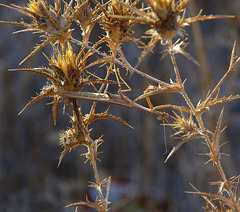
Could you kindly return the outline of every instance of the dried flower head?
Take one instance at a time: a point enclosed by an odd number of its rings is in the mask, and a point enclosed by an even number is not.
[[[147,1],[151,8],[149,20],[149,24],[154,28],[146,33],[152,34],[157,33],[161,38],[162,43],[173,38],[177,33],[178,28],[179,14],[181,11],[184,5],[181,5],[182,2],[179,3],[178,8],[174,1],[170,0],[152,0],[154,1],[147,0]],[[185,5],[188,1],[189,0],[183,2],[185,2]]]
[[[50,58],[52,59],[46,58],[49,60],[49,64],[52,70],[52,73],[55,80],[54,84],[59,88],[62,90],[67,91],[78,91],[89,84],[90,80],[89,80],[85,70],[84,69],[86,62],[90,59],[93,54],[90,50],[85,55],[84,51],[84,47],[78,54],[79,55],[75,55],[72,48],[70,44],[68,43],[66,51],[62,53],[57,49],[55,50],[55,54]]]
[[[126,19],[120,19],[117,17],[134,17],[135,13],[130,9],[122,5],[121,2],[131,7],[135,7],[135,6],[139,1],[139,0],[132,2],[132,0],[121,0],[123,1],[119,2],[116,0],[111,0],[108,5],[107,4],[105,8],[102,8],[103,13],[103,17],[101,21],[102,28],[104,29],[106,33],[106,37],[105,39],[107,42],[112,52],[115,52],[120,45],[125,41],[136,41],[132,36],[133,30],[132,32],[131,28],[137,21],[136,20]]]
[[[190,0],[181,0],[177,1],[173,0],[146,0],[150,7],[143,9],[138,9],[119,1],[116,1],[123,5],[127,8],[131,9],[138,17],[127,16],[117,17],[124,19],[135,20],[143,24],[149,25],[150,29],[146,32],[147,36],[143,36],[151,39],[147,47],[143,51],[139,59],[137,66],[138,66],[145,56],[154,48],[156,44],[160,41],[162,45],[166,45],[170,41],[177,35],[183,36],[184,28],[194,22],[199,21],[222,18],[233,17],[229,16],[209,15],[210,16],[201,15],[202,11],[198,12],[200,13],[194,17],[187,18],[185,17],[186,11],[186,6]]]
[[[196,134],[198,133],[198,129],[196,124],[195,124],[191,113],[189,117],[190,118],[186,118],[182,111],[181,110],[181,115],[179,115],[174,112],[175,117],[171,117],[174,119],[173,123],[169,124],[172,128],[176,130],[176,133],[175,131],[174,136],[176,135],[180,135],[182,137],[190,137],[194,134]]]
[[[25,71],[35,73],[40,75],[48,79],[49,81],[44,87],[41,92],[26,105],[20,113],[24,111],[28,107],[35,102],[43,98],[48,97],[54,97],[53,105],[53,109],[54,121],[56,124],[56,111],[57,105],[61,98],[62,98],[68,102],[69,99],[67,97],[63,97],[63,93],[72,91],[76,92],[81,90],[85,87],[88,86],[97,91],[97,90],[93,84],[112,83],[112,81],[103,80],[95,75],[88,72],[85,68],[86,64],[93,54],[91,50],[88,50],[85,54],[85,48],[82,48],[78,54],[74,54],[71,46],[68,42],[67,48],[63,53],[55,47],[53,47],[54,51],[54,55],[50,58],[46,57],[48,59],[50,68],[41,68],[19,69],[12,69],[15,71]]]
[[[189,1],[190,0],[181,0],[176,2],[175,0],[147,0],[147,1],[151,8],[149,12],[144,14],[146,15],[145,23],[153,27],[148,33],[153,35],[156,33],[163,44],[169,40],[173,40],[171,39],[178,34],[181,35],[184,30],[184,27],[194,22],[198,21],[202,21],[212,19],[225,18],[229,16],[216,16],[212,15],[206,16],[201,16],[202,11],[200,11],[198,15],[194,17],[185,18],[186,8],[185,8]]]
[[[74,130],[75,132],[75,130],[71,128],[70,128],[65,131],[61,131],[59,135],[60,139],[60,144],[63,148],[70,147],[68,148],[73,148],[78,145],[81,144],[77,141],[76,136]]]
[[[194,121],[193,116],[190,112],[189,118],[185,117],[184,113],[183,112],[181,107],[180,109],[181,115],[176,114],[173,110],[175,117],[173,116],[171,117],[175,120],[171,123],[167,124],[164,124],[171,127],[175,130],[175,134],[174,132],[173,136],[178,136],[178,137],[180,140],[177,145],[176,144],[168,155],[165,161],[166,162],[181,146],[192,139],[202,137],[202,133],[201,132],[198,128],[197,124]]]
[[[72,127],[64,131],[61,131],[59,135],[60,139],[60,144],[64,149],[60,156],[58,166],[59,166],[65,155],[68,151],[70,151],[76,147],[80,145],[84,145],[88,142],[85,140],[87,140],[85,132],[88,131],[84,126],[79,124],[76,113],[73,113],[73,116],[69,116],[72,126]],[[80,113],[80,108],[79,111]]]
[[[25,15],[32,19],[32,23],[26,23],[23,19],[19,22],[14,22],[0,21],[3,23],[17,26],[26,28],[15,32],[15,33],[31,31],[35,33],[43,33],[42,37],[46,38],[45,39],[42,44],[36,46],[36,48],[19,64],[21,64],[34,54],[45,46],[49,43],[54,41],[63,45],[64,48],[65,42],[71,38],[72,29],[69,28],[74,17],[70,9],[72,2],[72,0],[69,4],[65,3],[64,11],[61,14],[61,1],[59,0],[55,1],[55,6],[48,5],[46,0],[30,0],[26,7],[21,7],[13,4],[10,6],[2,4],[1,5],[16,11]]]

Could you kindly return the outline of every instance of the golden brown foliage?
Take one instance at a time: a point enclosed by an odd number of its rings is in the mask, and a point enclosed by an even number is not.
[[[128,123],[120,118],[109,114],[110,107],[105,111],[97,113],[96,108],[99,103],[104,103],[139,109],[152,114],[159,120],[169,118],[166,126],[170,126],[174,131],[173,136],[179,141],[168,155],[166,161],[184,144],[196,138],[208,146],[209,153],[204,153],[218,170],[219,174],[219,181],[211,184],[218,186],[218,192],[214,194],[199,191],[194,187],[195,192],[189,192],[202,196],[206,201],[205,211],[240,211],[238,188],[239,184],[239,176],[227,178],[221,163],[221,156],[226,153],[220,151],[222,145],[220,141],[222,129],[223,109],[220,114],[214,132],[206,128],[202,115],[210,109],[218,105],[235,100],[240,98],[239,94],[219,97],[220,87],[226,79],[235,69],[240,60],[235,54],[235,43],[232,51],[229,68],[213,89],[207,94],[206,98],[195,106],[186,91],[185,86],[186,80],[183,80],[174,55],[180,53],[195,63],[199,64],[190,54],[185,51],[186,46],[185,27],[195,22],[223,18],[228,18],[233,16],[209,15],[202,15],[202,10],[195,17],[186,17],[186,6],[190,0],[146,0],[148,7],[140,6],[141,0],[110,0],[105,3],[95,0],[72,0],[68,3],[60,0],[55,0],[54,6],[48,4],[47,0],[30,0],[26,8],[15,5],[1,5],[27,16],[32,20],[29,24],[23,20],[16,22],[0,21],[0,22],[25,28],[14,33],[27,32],[40,33],[45,40],[33,50],[20,64],[24,62],[48,44],[51,44],[53,53],[51,57],[45,56],[48,62],[48,67],[14,69],[11,71],[22,71],[35,73],[46,78],[47,82],[39,94],[30,101],[20,113],[38,100],[48,97],[53,98],[53,114],[54,124],[58,123],[56,117],[58,104],[62,99],[65,107],[71,108],[72,114],[68,116],[72,126],[60,132],[60,144],[63,148],[59,161],[59,167],[66,153],[80,145],[86,147],[87,151],[83,154],[90,163],[93,169],[95,181],[88,186],[96,189],[97,195],[95,201],[86,200],[67,205],[77,207],[86,205],[102,212],[110,210],[109,191],[111,178],[109,177],[101,181],[97,167],[99,148],[103,141],[102,136],[94,140],[91,136],[91,130],[90,126],[93,122],[104,119],[113,120],[130,127]],[[122,50],[122,46],[125,41],[137,43],[143,49],[135,67],[137,67],[147,54],[152,51],[158,42],[168,47],[163,53],[163,57],[170,56],[175,78],[168,83],[132,67],[129,63]],[[123,71],[127,74],[129,70],[142,76],[150,81],[146,89],[134,101],[122,92],[133,92],[127,77],[123,76]],[[185,105],[166,104],[162,105],[153,105],[151,99],[153,95],[161,95],[171,93],[179,94],[185,101]],[[141,34],[141,38],[134,38],[133,25],[142,24],[148,27],[147,31]],[[103,33],[96,42],[91,42],[91,33],[96,25],[101,26]],[[92,103],[88,113],[83,114],[78,99],[88,101]],[[72,36],[72,22],[81,30],[82,37],[77,39]],[[137,103],[141,98],[146,100],[147,106]],[[145,45],[141,40],[146,37],[151,39]],[[78,50],[74,51],[73,45],[81,46]],[[172,116],[166,112],[168,108],[172,109]],[[105,51],[100,48],[104,44],[108,47]],[[108,191],[103,192],[105,184]],[[182,37],[174,42],[177,36]]]

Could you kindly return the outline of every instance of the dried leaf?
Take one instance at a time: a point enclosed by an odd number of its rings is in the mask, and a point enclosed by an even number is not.
[[[223,203],[227,205],[234,210],[235,210],[235,208],[231,200],[231,199],[228,198],[224,196],[218,196],[220,195],[204,192],[187,192],[185,193],[190,193],[190,194],[202,196],[204,198],[206,197],[211,198],[211,199],[216,201],[216,200]]]
[[[19,113],[18,115],[19,115],[26,109],[31,105],[37,101],[44,98],[56,95],[56,92],[52,91],[48,91],[48,92],[41,94],[39,94],[30,101],[29,102]]]
[[[133,129],[133,127],[119,117],[114,116],[109,114],[108,113],[109,107],[105,112],[101,113],[87,114],[86,113],[84,120],[85,118],[85,123],[87,123],[87,125],[97,120],[104,119],[110,119],[121,123],[128,126],[129,127]]]
[[[178,144],[173,147],[171,151],[168,155],[164,162],[165,164],[173,154],[177,152],[177,151],[182,145],[191,140],[195,138],[198,138],[203,136],[199,134],[194,134],[190,136],[185,138],[182,138]]]
[[[162,93],[176,92],[180,92],[180,88],[177,83],[173,83],[173,82],[169,85],[164,85],[160,86],[162,85],[157,86],[149,85],[145,91],[144,90],[144,94],[141,95],[134,100],[135,101],[137,101],[144,98],[154,95]],[[183,85],[184,87],[184,82]]]
[[[64,149],[61,153],[60,158],[59,156],[59,161],[57,167],[59,167],[64,157],[69,150],[69,153],[72,149],[80,145],[80,144],[81,143],[77,142],[75,143],[74,143],[66,145]]]
[[[220,141],[221,127],[221,126],[223,115],[224,108],[223,108],[219,116],[215,132],[214,131],[212,142],[213,149],[216,154],[216,155],[220,156],[220,143],[219,145]]]
[[[87,206],[95,209],[99,211],[100,212],[105,212],[105,209],[100,205],[96,202],[92,202],[87,199],[86,201],[82,201],[70,204],[64,207],[68,208],[66,207],[71,207],[75,206],[73,207],[82,206]]]
[[[218,96],[218,92],[216,96],[214,99],[210,99],[207,97],[205,101],[201,103],[202,102],[199,102],[196,108],[200,113],[203,113],[213,107],[217,106],[217,105],[233,101],[234,100],[240,99],[240,95],[236,94],[238,95],[231,95],[227,97],[225,97],[219,98]]]

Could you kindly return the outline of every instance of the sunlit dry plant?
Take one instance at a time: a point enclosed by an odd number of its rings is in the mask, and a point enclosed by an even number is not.
[[[84,129],[83,130],[83,125],[79,125],[79,123],[77,119],[77,114],[74,112],[72,117],[70,117],[70,121],[72,125],[72,127],[64,131],[61,131],[59,135],[60,139],[60,144],[64,150],[63,151],[60,156],[58,166],[60,165],[63,159],[63,158],[68,151],[70,151],[76,147],[80,145],[83,145],[87,143],[86,132],[87,132],[86,128]]]
[[[119,50],[119,49],[124,41],[138,41],[134,39],[132,35],[133,33],[132,29],[131,29],[133,25],[137,23],[137,21],[135,20],[121,19],[116,18],[119,16],[128,17],[134,17],[135,13],[133,11],[119,3],[119,2],[115,0],[111,0],[105,7],[101,7],[103,12],[103,16],[101,22],[102,27],[106,33],[106,35],[104,39],[108,44],[109,47],[113,55],[116,56],[116,55]],[[129,0],[123,0],[122,2],[131,7],[135,7],[139,0],[135,1]]]
[[[138,22],[135,20],[121,19],[117,18],[118,16],[122,17],[134,17],[135,13],[133,11],[119,3],[118,1],[114,0],[110,0],[107,4],[99,6],[102,11],[102,16],[100,20],[100,24],[105,32],[105,34],[98,43],[106,43],[110,51],[110,55],[106,58],[98,62],[106,62],[110,64],[108,68],[107,68],[109,76],[112,72],[114,74],[118,83],[119,92],[128,91],[132,90],[128,84],[127,84],[121,75],[119,68],[115,65],[115,59],[118,59],[124,62],[125,66],[127,66],[131,71],[131,66],[127,63],[127,59],[126,59],[122,50],[122,44],[126,41],[130,41],[144,45],[143,43],[133,37],[133,32],[132,27]],[[125,0],[121,2],[123,2],[131,7],[135,7],[139,0],[135,1],[129,0]],[[126,89],[122,89],[122,85],[124,85]]]
[[[102,202],[101,198],[100,199],[96,199],[96,201],[94,202],[89,201],[88,197],[86,200],[87,201],[82,201],[65,206],[68,207],[76,207],[76,211],[78,211],[78,207],[81,206],[87,206],[95,209],[100,212],[106,212],[110,210],[111,209],[107,206],[111,203],[108,201],[110,189],[111,177],[107,177],[109,178],[105,178],[100,184],[92,183],[90,183],[89,187],[91,187],[95,188],[98,192],[100,197],[104,198],[106,199],[104,200],[106,201]],[[106,195],[104,196],[105,195],[101,192],[103,191],[104,187],[106,187]]]
[[[212,193],[202,192],[200,191],[195,187],[191,184],[191,185],[195,191],[193,192],[185,192],[191,194],[198,195],[204,198],[206,202],[206,206],[205,211],[224,212],[229,212],[238,211],[240,210],[239,201],[240,200],[239,193],[239,178],[240,176],[234,176],[229,179],[225,181],[211,182],[210,181],[210,185],[217,185],[218,187],[218,192],[216,193]]]
[[[141,15],[144,20],[145,24],[151,25],[151,29],[146,32],[151,39],[146,50],[143,51],[141,56],[139,60],[140,63],[142,59],[160,40],[163,45],[167,43],[173,39],[177,35],[183,36],[183,33],[185,33],[184,28],[194,22],[220,18],[226,18],[227,16],[201,15],[202,11],[200,11],[198,15],[194,17],[187,18],[185,17],[186,11],[186,6],[190,0],[181,0],[176,2],[175,0],[147,0],[147,1],[151,8],[149,12]]]
[[[86,54],[84,51],[85,50],[84,46],[76,56],[73,51],[71,46],[68,42],[67,49],[64,53],[61,53],[59,49],[54,48],[55,52],[51,58],[45,57],[48,59],[50,68],[48,68],[12,69],[12,71],[21,71],[32,72],[40,75],[46,77],[50,81],[43,88],[40,94],[33,98],[23,109],[20,113],[24,111],[28,107],[35,102],[43,98],[48,97],[54,97],[53,106],[54,123],[56,123],[56,111],[57,105],[61,98],[63,98],[67,104],[70,99],[62,97],[62,93],[67,92],[75,91],[76,92],[81,90],[87,86],[92,88],[96,92],[97,90],[93,84],[110,83],[115,83],[112,81],[107,81],[97,77],[84,69],[86,64],[93,54],[89,49]]]
[[[240,61],[240,57],[237,57],[235,54],[235,47],[236,43],[235,41],[231,55],[229,67],[227,71],[221,79],[212,90],[213,91],[209,91],[204,101],[201,101],[201,99],[196,107],[197,111],[202,114],[204,112],[208,110],[213,107],[222,103],[229,102],[236,99],[239,99],[240,97],[237,93],[237,95],[231,95],[227,97],[219,97],[220,88],[223,83],[232,72],[233,72]]]
[[[218,211],[217,207],[214,206],[213,201],[218,199],[221,210],[219,211],[225,211],[231,209],[239,212],[240,210],[238,192],[238,184],[234,189],[232,185],[236,183],[228,183],[233,182],[232,178],[227,178],[221,163],[221,156],[226,154],[221,151],[221,146],[224,144],[220,144],[220,135],[222,131],[221,126],[222,121],[223,117],[223,109],[219,116],[215,132],[213,133],[205,127],[202,117],[202,113],[207,111],[209,109],[203,106],[209,105],[210,108],[219,104],[234,100],[239,98],[239,95],[233,96],[231,95],[228,97],[219,98],[219,91],[220,87],[226,79],[230,73],[234,71],[236,67],[236,65],[240,62],[240,58],[235,56],[235,44],[234,44],[231,56],[229,68],[213,89],[212,91],[208,93],[206,98],[204,102],[199,104],[195,107],[192,103],[186,92],[182,86],[180,93],[183,97],[190,108],[192,115],[194,115],[196,119],[198,127],[197,132],[198,130],[199,137],[204,138],[204,144],[206,144],[210,152],[202,155],[208,155],[210,159],[206,162],[212,161],[217,168],[221,179],[217,184],[220,185],[218,194],[208,194],[204,192],[193,192],[193,193],[201,195],[212,208],[214,208],[214,211]],[[176,81],[180,84],[182,84],[179,71],[175,60],[174,53],[170,51],[170,53],[176,76]],[[175,120],[178,120],[179,123],[180,124],[172,123],[168,125],[178,128],[177,134],[182,131],[183,127],[182,125],[183,121],[179,121],[180,119],[185,120],[178,116]],[[167,159],[178,149],[184,142],[181,142],[175,146],[168,156]],[[223,188],[227,195],[226,197],[222,195]],[[171,42],[169,46],[172,51]],[[207,206],[206,210],[210,209]],[[212,140],[210,137],[211,134]]]
[[[185,116],[181,109],[180,108],[181,115],[179,115],[173,111],[174,115],[172,117],[174,121],[165,125],[172,127],[175,131],[175,132],[172,136],[178,139],[179,140],[176,146],[174,146],[172,150],[168,155],[165,161],[166,162],[182,145],[191,140],[196,138],[203,137],[203,136],[197,125],[193,119],[193,114],[191,113],[189,114],[189,118],[185,117]]]
[[[222,18],[230,17],[232,16],[211,15],[207,16],[205,15],[201,15],[202,11],[198,12],[200,13],[194,17],[186,18],[186,6],[190,0],[182,0],[178,1],[172,0],[146,0],[150,7],[145,9],[138,9],[130,6],[119,1],[121,4],[135,12],[137,15],[137,17],[131,17],[126,16],[118,17],[124,19],[136,20],[143,24],[149,25],[151,29],[146,31],[147,37],[151,39],[148,45],[143,51],[139,59],[138,65],[143,59],[155,46],[159,41],[164,45],[171,41],[177,35],[183,36],[183,33],[185,33],[184,28],[197,21],[202,21],[206,20]]]
[[[15,33],[31,31],[35,33],[42,33],[45,39],[42,44],[36,46],[36,48],[19,64],[21,64],[38,51],[51,42],[60,43],[63,47],[63,52],[65,48],[65,42],[70,39],[72,30],[70,26],[75,15],[70,9],[72,2],[71,0],[69,4],[65,3],[63,12],[61,12],[61,1],[59,0],[55,1],[55,6],[48,5],[47,0],[30,0],[26,7],[21,7],[13,4],[10,6],[2,4],[1,5],[16,11],[25,15],[31,18],[33,22],[28,23],[23,20],[19,22],[14,22],[0,21],[3,23],[26,28],[15,32]]]
[[[174,44],[173,42],[172,49],[173,53],[176,54],[181,54],[186,57],[186,58],[194,63],[199,66],[200,65],[196,59],[189,53],[185,50],[185,49],[189,43],[186,43],[187,39],[183,40],[182,40],[179,38]],[[169,49],[165,49],[167,50],[164,50],[161,58],[162,59],[168,55],[169,53]]]
[[[182,138],[191,138],[193,135],[198,134],[198,130],[197,126],[194,122],[192,115],[191,113],[189,116],[189,118],[186,118],[183,112],[181,110],[181,115],[179,115],[174,112],[173,112],[175,116],[171,117],[175,120],[168,126],[171,126],[176,131],[173,135],[173,136],[177,136],[178,135]]]
[[[95,120],[107,118],[113,119],[125,123],[121,119],[107,114],[107,110],[103,115],[95,113],[95,105],[93,102],[92,108],[89,114],[84,117],[81,112],[81,107],[77,105],[76,99],[72,99],[73,115],[70,119],[72,124],[72,128],[68,128],[68,129],[60,133],[60,143],[64,149],[60,156],[58,166],[59,166],[63,159],[63,158],[67,152],[80,145],[87,146],[87,151],[83,154],[86,158],[86,162],[89,161],[93,168],[94,173],[96,181],[91,183],[90,187],[94,187],[98,193],[95,202],[89,201],[87,197],[86,201],[80,201],[80,202],[68,205],[67,207],[73,206],[77,206],[86,205],[94,208],[99,211],[108,211],[110,202],[108,200],[110,181],[110,177],[108,177],[101,182],[98,172],[97,166],[98,154],[100,153],[98,150],[99,146],[104,142],[101,137],[98,139],[92,140],[90,133],[91,130],[88,129],[88,125]],[[107,183],[107,192],[105,196],[103,193],[103,186]],[[98,118],[94,118],[95,115]]]
[[[109,114],[109,108],[103,112],[96,112],[97,105],[102,102],[132,108],[136,108],[155,115],[158,120],[169,118],[163,125],[171,127],[174,131],[172,135],[178,142],[167,156],[165,162],[184,144],[198,137],[207,147],[209,152],[201,154],[208,157],[207,163],[211,161],[218,171],[221,180],[210,184],[218,186],[218,192],[214,194],[199,191],[193,186],[195,192],[190,192],[203,197],[207,203],[205,211],[228,211],[233,210],[240,212],[238,188],[239,184],[239,176],[227,178],[221,163],[221,156],[226,154],[220,150],[223,145],[220,141],[220,136],[223,130],[221,126],[223,118],[223,109],[216,123],[215,131],[206,128],[202,115],[210,109],[218,105],[240,98],[239,94],[220,97],[220,89],[229,74],[233,72],[240,61],[240,57],[235,57],[235,43],[232,51],[229,68],[213,89],[195,106],[185,90],[186,80],[182,80],[181,76],[175,57],[179,53],[199,65],[195,59],[185,51],[187,45],[186,40],[177,39],[176,43],[172,41],[177,35],[183,37],[185,33],[185,27],[194,22],[229,17],[216,15],[202,15],[202,11],[194,17],[186,18],[186,6],[190,0],[145,0],[149,7],[144,8],[144,3],[139,7],[140,0],[110,0],[106,2],[94,0],[72,0],[68,3],[64,2],[64,6],[61,5],[61,0],[54,0],[54,6],[48,4],[46,0],[30,0],[26,7],[22,7],[12,4],[3,6],[23,14],[32,19],[32,23],[27,23],[23,19],[19,22],[0,21],[4,23],[25,28],[17,32],[27,32],[40,33],[44,39],[20,64],[50,43],[53,53],[51,57],[45,56],[49,64],[49,67],[12,69],[12,71],[22,71],[34,73],[45,77],[48,81],[39,94],[26,105],[20,113],[37,101],[46,97],[53,98],[52,106],[54,123],[56,125],[57,107],[61,100],[64,104],[64,108],[70,106],[72,112],[68,115],[71,126],[60,132],[60,144],[63,150],[60,156],[58,166],[60,165],[65,155],[73,149],[80,145],[86,147],[86,152],[82,154],[92,166],[96,182],[91,182],[89,186],[95,188],[97,192],[95,201],[87,199],[67,206],[75,206],[77,212],[79,206],[86,205],[102,212],[110,211],[109,192],[111,177],[100,180],[97,165],[99,148],[103,141],[103,136],[92,140],[90,125],[97,120],[106,119],[117,121],[129,127],[132,127],[119,117]],[[176,78],[168,83],[158,79],[140,71],[129,64],[122,50],[123,43],[127,41],[136,43],[144,47],[135,67],[137,67],[143,59],[155,46],[159,41],[163,45],[167,45],[168,49],[163,52],[162,58],[170,56],[173,69]],[[127,71],[133,71],[151,81],[143,93],[133,100],[122,92],[131,91],[131,87],[122,76],[121,70]],[[185,101],[185,105],[171,104],[153,105],[151,99],[153,95],[160,95],[170,93],[180,94]],[[138,23],[146,25],[150,28],[140,38],[150,38],[148,45],[144,44],[133,36],[133,26]],[[96,42],[92,43],[90,36],[95,25],[100,25],[103,31]],[[71,25],[73,21],[80,28],[82,35],[79,40],[72,37]],[[82,113],[82,108],[77,99],[91,102],[88,113]],[[136,102],[142,99],[146,99],[147,107]],[[173,110],[171,116],[164,112],[165,108]],[[79,48],[75,54],[72,44],[77,44]],[[101,45],[109,47],[104,51]]]

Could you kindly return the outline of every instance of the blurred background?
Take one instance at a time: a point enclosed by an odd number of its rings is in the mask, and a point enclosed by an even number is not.
[[[59,105],[57,115],[57,126],[53,125],[51,99],[43,99],[31,106],[18,117],[19,112],[42,87],[46,82],[44,78],[30,73],[16,72],[8,72],[8,69],[18,68],[20,63],[33,49],[36,43],[42,42],[37,36],[30,33],[11,34],[20,28],[1,24],[0,29],[0,199],[0,212],[29,212],[74,211],[74,208],[63,208],[68,204],[86,199],[86,194],[90,200],[94,200],[95,191],[87,187],[90,181],[95,181],[90,164],[85,162],[85,157],[79,156],[87,150],[83,146],[66,154],[59,168],[57,168],[58,159],[62,150],[59,144],[59,132],[69,126],[68,117],[62,114],[63,103]],[[208,184],[219,179],[218,173],[212,164],[203,165],[209,158],[198,154],[207,152],[207,148],[202,144],[201,140],[195,140],[185,145],[164,164],[167,155],[165,141],[167,142],[167,148],[168,154],[178,140],[171,138],[173,131],[167,127],[164,134],[163,122],[157,120],[153,115],[144,113],[136,109],[122,108],[118,106],[111,106],[110,113],[119,117],[128,122],[134,129],[129,128],[117,122],[105,120],[98,121],[93,125],[92,138],[97,138],[103,134],[104,142],[99,149],[104,153],[99,155],[100,162],[98,164],[101,180],[110,175],[112,179],[110,194],[111,211],[118,212],[156,212],[203,211],[202,206],[206,205],[202,198],[183,192],[192,190],[190,182],[201,191],[210,192],[217,192],[217,188]],[[177,60],[183,79],[187,78],[186,89],[196,106],[199,99],[204,99],[208,90],[212,88],[227,70],[234,41],[237,41],[236,54],[240,56],[240,0],[207,0],[195,1],[191,0],[188,6],[187,16],[195,16],[201,8],[204,14],[212,14],[235,15],[235,19],[226,19],[207,21],[200,23],[196,23],[186,29],[189,45],[186,49],[202,66],[199,67],[181,55],[177,56]],[[240,100],[224,105],[224,121],[223,126],[228,126],[222,135],[221,142],[228,142],[223,148],[224,152],[232,156],[223,158],[222,162],[228,177],[240,174],[240,131]],[[169,57],[160,60],[164,47],[157,45],[152,53],[145,58],[139,68],[151,75],[168,82],[170,78],[174,79],[173,70]],[[223,85],[220,93],[221,97],[240,93],[240,66]],[[126,94],[131,98],[135,98],[143,92],[150,82],[134,74],[128,82],[134,91]],[[153,105],[167,104],[173,102],[178,105],[186,105],[181,95],[165,94],[152,97]],[[141,51],[133,43],[125,43],[123,49],[130,63],[134,65]],[[204,117],[207,126],[210,130],[215,131],[215,124],[223,105],[210,110]],[[21,67],[32,67],[47,66],[47,62],[44,56],[39,52],[24,63]],[[0,11],[0,20],[18,21],[24,16],[1,6]],[[7,4],[13,3],[24,7],[28,1],[0,0],[0,3]],[[88,112],[90,104],[86,102],[80,102],[83,112]],[[103,112],[107,109],[108,105],[98,104],[99,111]],[[142,32],[144,26],[136,26],[136,36]],[[43,50],[46,54],[51,55],[51,50],[48,45]],[[98,39],[97,26],[91,38]],[[79,208],[79,211],[92,211],[87,208]]]

